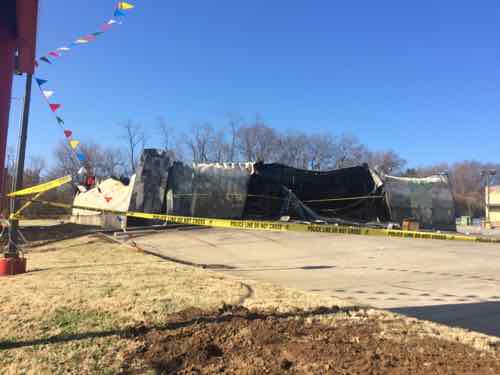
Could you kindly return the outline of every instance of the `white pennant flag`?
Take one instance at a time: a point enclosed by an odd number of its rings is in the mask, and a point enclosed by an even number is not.
[[[74,42],[77,44],[83,44],[88,43],[88,40],[83,39],[79,39]]]
[[[47,100],[48,99],[54,94],[54,91],[48,90],[43,90],[43,94]]]
[[[68,51],[71,49],[67,47],[61,47],[56,49],[58,50],[56,51]]]
[[[113,19],[110,19],[107,23],[111,25],[112,24],[117,23],[117,21]]]

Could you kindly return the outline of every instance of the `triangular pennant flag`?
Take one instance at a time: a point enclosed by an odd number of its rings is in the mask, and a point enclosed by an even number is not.
[[[64,123],[63,119],[61,117],[57,116],[56,115],[56,119],[59,125],[63,125]]]
[[[54,93],[54,91],[50,90],[43,90],[42,92],[46,99],[49,99]]]
[[[76,140],[70,140],[69,143],[72,149],[75,150],[78,146],[80,143],[80,141]]]
[[[88,40],[81,38],[77,40],[74,42],[77,44],[83,44],[88,43]]]
[[[36,78],[36,81],[39,86],[41,86],[47,82],[48,82],[47,80],[43,79]]]
[[[112,26],[111,24],[105,23],[106,24],[102,24],[100,28],[103,32],[108,31]]]
[[[65,129],[64,132],[64,134],[66,138],[70,138],[72,135],[72,131],[67,129]]]
[[[68,45],[71,46],[76,46],[80,43],[72,42]]]
[[[121,2],[118,4],[118,8],[122,10],[128,10],[134,8],[134,5],[131,4],[126,2]]]
[[[49,104],[50,108],[51,108],[52,112],[56,112],[61,106],[60,104]]]
[[[56,57],[60,57],[60,54],[55,51],[52,51],[48,53],[50,56]]]
[[[69,48],[64,46],[64,47],[57,48],[57,51],[68,51],[71,49]]]
[[[96,36],[98,36],[104,33],[102,32],[95,32],[90,35]]]
[[[77,152],[76,155],[79,161],[84,162],[86,159],[85,155],[83,153],[79,152]]]
[[[49,64],[53,64],[51,62],[47,57],[44,56],[40,58],[40,60],[45,62]]]
[[[117,21],[113,19],[111,19],[106,23],[110,25],[111,25],[115,23],[117,23]]]
[[[92,35],[87,35],[81,38],[81,39],[85,40],[89,42],[90,42],[96,39],[96,37]]]
[[[125,16],[125,13],[120,10],[121,9],[116,9],[114,13],[114,16],[117,17],[121,16]]]

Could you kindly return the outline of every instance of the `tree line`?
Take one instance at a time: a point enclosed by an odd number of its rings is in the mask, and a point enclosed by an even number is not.
[[[253,121],[247,122],[236,116],[228,116],[227,122],[222,126],[214,126],[208,123],[194,125],[186,131],[179,131],[162,118],[158,118],[154,128],[147,131],[141,124],[130,121],[125,121],[118,125],[117,130],[121,144],[107,147],[95,142],[82,142],[80,151],[84,154],[98,177],[131,175],[135,169],[142,151],[149,144],[168,151],[174,159],[189,162],[201,163],[258,161],[282,163],[293,167],[321,171],[354,166],[365,163],[383,173],[399,176],[414,177],[422,177],[434,174],[445,173],[449,175],[456,201],[458,215],[482,216],[484,206],[484,181],[480,172],[485,169],[496,169],[500,175],[500,164],[465,161],[451,164],[445,163],[406,169],[407,161],[396,152],[390,149],[379,151],[371,150],[355,136],[346,134],[334,134],[330,132],[310,133],[295,131],[281,131],[267,124],[259,115]],[[53,162],[50,166],[41,157],[33,158],[27,163],[25,184],[37,183],[45,178],[54,178],[69,174],[75,174],[81,166],[73,155],[64,141],[55,147]]]

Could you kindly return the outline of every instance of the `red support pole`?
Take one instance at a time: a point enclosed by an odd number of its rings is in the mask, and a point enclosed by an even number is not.
[[[16,46],[16,37],[11,27],[6,23],[0,23],[0,169],[2,172],[5,165],[5,160],[7,140],[9,119],[11,97],[12,81],[15,63],[14,54]],[[4,174],[0,172],[0,188],[4,188]],[[3,191],[0,193],[4,194],[7,193]]]

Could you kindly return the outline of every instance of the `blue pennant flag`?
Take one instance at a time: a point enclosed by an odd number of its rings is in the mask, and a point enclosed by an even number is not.
[[[114,13],[115,18],[116,17],[121,16],[125,16],[125,13],[120,10],[121,9],[116,9]]]
[[[76,155],[78,159],[78,160],[82,162],[86,160],[86,158],[84,154],[80,152],[77,152]]]
[[[47,82],[47,80],[36,78],[36,81],[39,86],[41,86]]]

